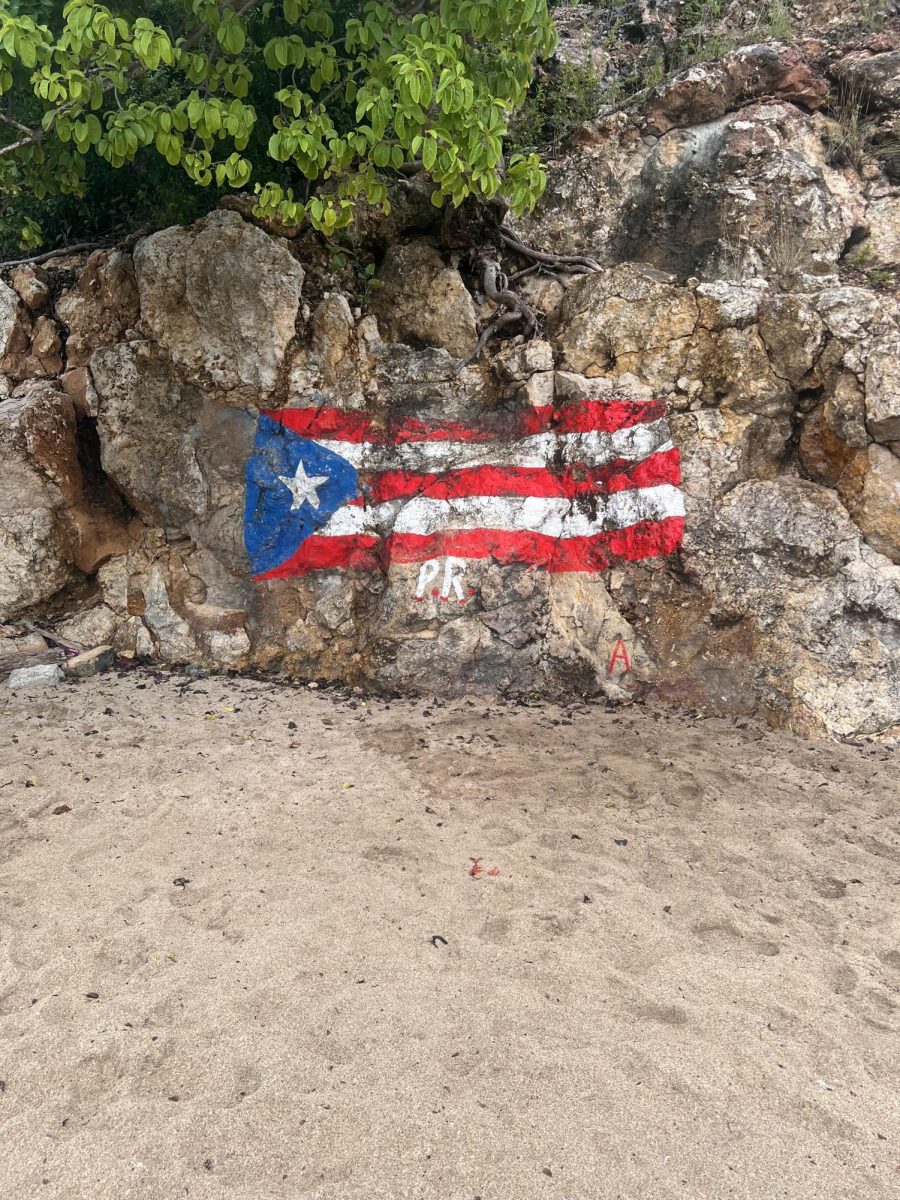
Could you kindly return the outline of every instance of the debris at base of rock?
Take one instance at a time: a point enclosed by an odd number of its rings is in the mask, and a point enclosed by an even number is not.
[[[42,651],[32,652],[24,652],[0,653],[0,680],[7,678],[11,672],[37,667],[57,664],[63,661],[65,656],[63,651],[46,649]]]
[[[77,655],[65,661],[62,668],[68,676],[74,678],[86,678],[108,670],[113,664],[115,652],[112,646],[103,645]]]
[[[57,664],[49,664],[22,668],[12,671],[8,680],[8,685],[12,690],[28,689],[34,687],[56,686],[62,682],[64,678],[63,672]]]
[[[31,654],[46,651],[48,643],[38,634],[30,632],[22,626],[0,626],[0,660],[8,654]]]
[[[58,647],[71,654],[78,654],[83,653],[85,648],[76,642],[60,639],[56,634],[29,621],[25,621],[23,626],[35,637],[39,637],[51,645]]]

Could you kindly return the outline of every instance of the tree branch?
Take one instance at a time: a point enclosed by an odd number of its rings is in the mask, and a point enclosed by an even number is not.
[[[59,248],[33,256],[4,262],[0,262],[0,270],[5,270],[25,265],[37,265],[53,258],[60,257],[105,247],[111,243],[104,242],[82,242]]]
[[[49,131],[42,128],[31,129],[7,117],[2,117],[3,121],[28,135],[18,141],[0,148],[0,157],[9,155],[29,144],[38,144],[48,136]],[[235,9],[238,16],[244,16],[259,4],[260,0],[225,0],[221,12],[228,8]],[[209,25],[205,22],[181,43],[181,49],[186,50],[193,48],[209,31]],[[139,62],[134,61],[126,73],[126,78],[130,80],[138,78],[146,72],[147,68]],[[75,102],[70,101],[60,107],[55,114],[57,118],[75,106]],[[115,86],[112,80],[106,79],[101,87],[104,92],[112,90]]]
[[[20,132],[30,137],[33,132],[29,127],[16,120],[11,116],[0,112],[0,122],[6,124]]]

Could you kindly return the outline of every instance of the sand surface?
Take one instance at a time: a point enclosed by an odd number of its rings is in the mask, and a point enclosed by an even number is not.
[[[856,1200],[900,1195],[900,827],[896,759],[885,747],[800,743],[749,721],[702,720],[639,708],[519,706],[482,700],[414,705],[263,684],[133,672],[43,692],[0,696],[0,1189],[3,1200],[216,1200],[318,1197],[336,1200],[719,1200]]]

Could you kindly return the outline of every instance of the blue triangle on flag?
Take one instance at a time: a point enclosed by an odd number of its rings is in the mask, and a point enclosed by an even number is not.
[[[295,553],[303,541],[323,526],[338,509],[359,494],[357,470],[348,461],[315,441],[300,436],[266,415],[260,415],[254,450],[246,466],[245,542],[253,575],[262,575],[280,566]]]

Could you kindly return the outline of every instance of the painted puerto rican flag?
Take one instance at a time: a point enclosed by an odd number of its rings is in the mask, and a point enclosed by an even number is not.
[[[617,563],[672,553],[680,544],[685,523],[678,450],[672,444],[663,401],[637,402],[609,399],[486,414],[478,423],[400,418],[382,424],[371,414],[327,407],[292,408],[260,413],[254,451],[246,468],[245,540],[254,577],[262,581],[336,568],[382,569],[390,562],[412,563],[447,556],[536,565],[551,571],[599,571]]]

